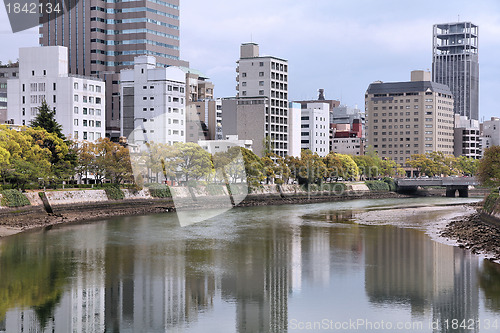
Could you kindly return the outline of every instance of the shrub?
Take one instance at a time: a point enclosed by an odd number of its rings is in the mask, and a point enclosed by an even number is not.
[[[493,191],[495,192],[490,193],[486,199],[485,200],[483,206],[483,210],[487,213],[491,214],[494,210],[498,199],[500,198],[499,194],[497,190]]]
[[[30,204],[29,200],[19,191],[10,189],[12,190],[5,190],[0,192],[0,194],[2,194],[1,204],[2,206],[13,207],[20,207],[30,205]]]
[[[121,200],[125,197],[123,192],[119,187],[115,185],[116,186],[110,186],[105,188],[106,196],[107,194],[108,199],[113,200]]]
[[[395,192],[396,190],[396,184],[393,178],[387,177],[386,177],[382,180],[388,185],[389,189],[389,191],[391,191]]]
[[[325,191],[338,193],[342,193],[346,191],[346,184],[342,183],[323,183],[320,188],[321,191]]]
[[[148,186],[151,196],[155,198],[171,198],[172,196],[170,190],[168,186],[163,184],[152,184]]]
[[[382,181],[365,181],[365,183],[370,190],[373,191],[390,191],[389,186],[386,182]]]

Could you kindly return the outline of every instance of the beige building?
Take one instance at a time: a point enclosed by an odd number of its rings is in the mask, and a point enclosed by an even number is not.
[[[411,81],[405,82],[384,83],[379,81],[373,83],[368,87],[365,97],[366,123],[366,147],[372,146],[381,158],[391,159],[402,165],[414,154],[425,154],[434,151],[440,151],[447,155],[454,155],[454,104],[453,97],[449,88],[442,84],[431,82],[431,76],[429,72],[421,71],[411,71]]]
[[[254,152],[259,151],[256,147],[260,146],[262,141],[269,137],[269,149],[276,154],[283,157],[289,154],[289,113],[288,90],[288,61],[283,59],[270,56],[259,56],[259,44],[251,43],[241,44],[240,54],[240,58],[237,62],[237,98],[241,98],[238,105],[248,105],[243,103],[252,102],[246,99],[253,99],[259,102],[258,106],[259,110],[255,115],[251,114],[247,115],[248,119],[247,123],[249,127],[253,127],[258,123],[262,122],[262,127],[257,129],[255,133],[259,132],[259,136],[247,137],[241,133],[227,133],[224,127],[224,134],[236,134],[243,139],[252,139],[254,143]],[[268,109],[262,108],[265,103],[263,98],[268,98]],[[258,114],[263,111],[267,112],[263,114]]]
[[[186,109],[187,110],[186,141],[189,142],[197,142],[200,140],[223,140],[222,127],[222,100],[205,99],[197,102],[188,102]]]

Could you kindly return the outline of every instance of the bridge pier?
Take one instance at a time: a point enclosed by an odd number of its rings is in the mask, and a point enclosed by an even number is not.
[[[446,190],[446,197],[455,197],[456,189],[451,187],[448,187],[447,185]]]
[[[460,192],[459,193],[459,197],[468,197],[468,186],[452,186],[448,185],[450,186],[446,186],[446,197],[455,197],[456,191]]]

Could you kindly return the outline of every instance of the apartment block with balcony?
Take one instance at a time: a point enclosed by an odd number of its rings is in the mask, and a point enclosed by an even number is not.
[[[454,147],[454,154],[456,157],[463,156],[470,157],[476,159],[481,158],[482,154],[481,142],[480,135],[480,131],[479,120],[469,119],[465,116],[461,116],[455,113]]]
[[[447,155],[454,155],[454,100],[450,89],[445,85],[433,82],[429,72],[421,71],[412,71],[411,76],[411,81],[385,83],[377,81],[369,85],[365,95],[366,129],[366,144],[367,148],[371,146],[382,158],[392,159],[398,163],[402,164],[414,154],[423,154],[440,151]]]

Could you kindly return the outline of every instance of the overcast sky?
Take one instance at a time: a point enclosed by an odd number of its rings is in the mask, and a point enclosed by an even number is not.
[[[235,69],[241,43],[252,41],[260,45],[261,54],[289,59],[289,97],[294,100],[316,98],[318,88],[324,88],[328,99],[341,99],[342,104],[363,106],[365,90],[372,81],[381,80],[385,82],[409,80],[411,69],[432,69],[432,25],[460,20],[470,21],[479,26],[480,98],[480,117],[500,116],[500,109],[495,99],[500,91],[500,1],[496,0],[444,0],[440,1],[430,0],[413,1],[401,0],[258,0],[246,1],[224,0],[181,0],[181,58],[190,61],[191,66],[207,74],[215,84],[216,97],[234,96],[236,92]],[[0,12],[0,36],[2,47],[0,60],[17,59],[17,47],[38,45],[38,29],[12,34],[3,6]]]

